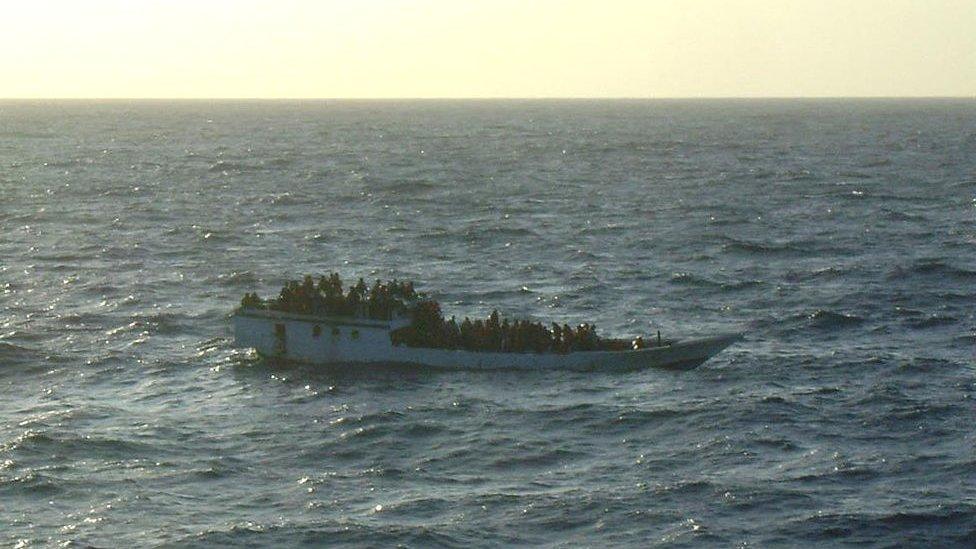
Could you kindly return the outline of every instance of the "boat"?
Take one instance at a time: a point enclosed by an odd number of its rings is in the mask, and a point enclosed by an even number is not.
[[[304,314],[258,307],[241,306],[233,314],[235,342],[238,347],[254,348],[261,356],[309,364],[354,367],[373,365],[406,365],[441,369],[492,370],[510,369],[529,370],[609,371],[654,368],[685,370],[695,368],[742,338],[741,333],[727,333],[709,337],[676,341],[659,341],[642,348],[611,350],[579,350],[567,352],[510,352],[409,346],[395,343],[394,332],[411,324],[410,318],[393,315],[388,319],[320,314]]]

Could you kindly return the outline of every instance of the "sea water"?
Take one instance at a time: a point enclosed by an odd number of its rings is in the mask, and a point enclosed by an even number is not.
[[[498,546],[783,546],[832,544],[972,546],[976,541],[976,319],[976,102],[969,100],[689,101],[3,101],[0,107],[0,544],[26,547],[71,542],[79,546]],[[696,370],[618,373],[429,371],[420,368],[328,369],[268,362],[233,347],[229,315],[245,291],[272,297],[286,280],[333,270],[349,279],[412,279],[457,318],[502,314],[563,323],[592,322],[605,335],[685,338],[741,328],[747,338]]]

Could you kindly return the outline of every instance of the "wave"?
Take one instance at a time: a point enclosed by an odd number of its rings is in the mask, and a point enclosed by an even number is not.
[[[751,440],[750,443],[757,446],[774,450],[789,452],[795,451],[800,449],[800,446],[788,439],[780,437],[759,437]]]
[[[884,219],[891,221],[898,221],[902,222],[915,221],[923,222],[929,220],[925,215],[909,213],[908,212],[886,208],[882,208],[881,211]]]
[[[177,539],[177,546],[194,548],[227,547],[292,547],[296,546],[319,547],[325,546],[374,547],[400,546],[409,547],[466,547],[482,545],[486,542],[485,533],[456,527],[439,527],[427,524],[418,525],[377,523],[375,519],[359,524],[353,517],[321,523],[305,524],[263,524],[250,521],[238,523],[223,529],[212,529]],[[381,515],[392,512],[381,505],[373,508],[372,514]],[[510,538],[509,543],[516,541],[520,538]]]
[[[692,413],[696,410],[680,410],[666,407],[657,409],[619,409],[618,407],[600,404],[583,403],[565,406],[549,407],[530,410],[508,410],[499,412],[503,417],[519,424],[532,425],[541,431],[550,432],[561,429],[580,430],[603,434],[620,431],[629,432],[636,427],[661,425],[668,420]]]
[[[43,356],[41,352],[14,344],[0,341],[0,364],[4,363],[8,361],[13,362],[17,362],[37,360]]]
[[[489,467],[502,470],[520,469],[525,468],[554,466],[584,455],[581,451],[568,448],[554,448],[547,445],[543,448],[521,447],[518,453],[505,454],[490,461]]]
[[[90,327],[95,328],[100,328],[118,320],[117,317],[109,315],[90,312],[79,312],[75,313],[68,313],[60,316],[60,320],[67,326],[71,327],[80,328]]]
[[[871,167],[869,168],[878,167],[882,167],[886,166],[891,165],[892,162],[890,158],[884,157],[886,158],[877,158],[873,160],[870,160],[862,164],[863,167]]]
[[[373,186],[369,189],[375,192],[390,192],[397,195],[414,194],[425,194],[431,191],[445,189],[444,185],[425,179],[408,179],[404,180],[399,180],[384,184]]]
[[[0,375],[15,373],[21,373],[48,370],[54,365],[72,363],[74,358],[70,351],[60,351],[56,352],[38,349],[12,344],[8,342],[0,342]],[[19,340],[50,340],[50,336],[43,332],[34,332],[26,333],[16,330],[8,335]],[[21,369],[13,369],[12,365],[19,365]]]
[[[750,280],[743,280],[727,283],[723,283],[720,287],[724,290],[741,290],[766,286],[765,282],[761,280],[752,279]]]
[[[42,163],[44,167],[59,168],[63,168],[75,166],[86,163],[81,159],[72,159],[70,160],[50,161]]]
[[[478,226],[469,228],[465,231],[464,236],[469,239],[479,240],[491,240],[497,237],[514,238],[533,238],[539,235],[532,229],[520,227],[506,227],[490,226],[491,227]]]
[[[698,276],[685,272],[673,273],[669,281],[671,284],[707,288],[717,288],[722,286],[722,284],[703,277]]]
[[[383,512],[393,512],[414,517],[431,519],[448,513],[457,507],[457,501],[446,498],[430,496],[420,496],[405,499],[383,507]]]
[[[905,323],[910,327],[916,329],[923,329],[949,325],[959,322],[959,319],[951,315],[939,314],[933,314],[918,318],[910,319]]]
[[[719,290],[726,292],[732,292],[765,286],[765,282],[753,279],[749,280],[741,280],[729,282],[720,282],[704,277],[685,272],[679,272],[673,274],[669,280],[670,284],[704,289]]]
[[[356,429],[344,431],[342,435],[349,436],[372,436],[377,434],[376,427],[399,423],[405,417],[404,413],[394,410],[385,410],[385,411],[369,413],[358,416],[343,416],[332,421],[331,424],[335,426],[344,426],[354,424],[363,425]]]
[[[269,159],[262,162],[263,165],[266,165],[278,167],[288,166],[294,163],[294,159],[279,157],[274,157]]]
[[[856,179],[870,179],[876,176],[875,174],[867,173],[859,171],[841,171],[836,173],[838,177]]]
[[[967,345],[972,345],[976,344],[976,327],[970,333],[966,334],[959,335],[953,338],[953,341]]]
[[[238,458],[228,457],[222,457],[209,460],[206,466],[202,468],[190,470],[188,474],[196,480],[205,481],[227,478],[231,478],[239,475],[247,470],[247,466],[244,460]]]
[[[416,238],[426,241],[435,242],[442,242],[446,244],[453,242],[458,237],[458,233],[449,228],[443,227],[433,227],[431,228],[423,229],[416,234]]]
[[[798,482],[805,483],[818,483],[823,482],[834,483],[844,481],[865,481],[879,477],[883,474],[882,471],[863,466],[847,466],[839,465],[823,472],[818,472],[800,475],[792,479]]]
[[[626,410],[620,413],[613,421],[614,424],[628,426],[638,426],[652,424],[678,417],[686,416],[695,410],[682,410],[671,408],[660,408],[662,409],[650,410],[639,409],[637,410]]]
[[[933,313],[929,314],[924,311],[907,307],[899,306],[895,308],[895,315],[902,318],[904,323],[911,328],[921,329],[953,324],[960,321],[960,319],[952,315],[941,313]]]
[[[790,270],[784,275],[784,279],[789,282],[800,282],[821,279],[831,279],[843,276],[849,273],[847,269],[831,266],[807,271],[800,271]]]
[[[256,274],[250,271],[235,272],[218,274],[215,279],[213,276],[207,278],[208,282],[215,282],[219,285],[225,287],[240,287],[251,288],[258,284],[259,280]]]
[[[865,319],[856,315],[837,312],[821,309],[819,309],[810,314],[806,315],[810,327],[825,330],[831,330],[845,328],[859,325],[863,323]]]
[[[913,357],[910,360],[900,363],[898,368],[902,371],[927,372],[934,370],[943,370],[948,369],[954,366],[953,362],[949,360],[929,357]]]
[[[807,256],[827,251],[823,245],[810,241],[770,242],[758,242],[724,236],[720,238],[723,242],[722,249],[726,252],[753,255],[796,256]]]
[[[874,545],[880,540],[897,536],[897,546],[928,547],[937,539],[940,546],[970,546],[976,533],[972,525],[976,522],[976,508],[970,503],[953,503],[926,510],[910,511],[902,509],[879,513],[860,513],[816,514],[787,526],[795,539],[804,539],[835,544],[842,540],[848,543],[868,545]]]
[[[891,425],[893,430],[904,429],[909,429],[923,421],[940,421],[953,416],[960,412],[965,413],[955,405],[944,404],[910,403],[888,409],[884,418],[884,423]]]
[[[0,137],[14,139],[49,139],[59,137],[59,135],[55,133],[51,133],[23,130],[11,130],[7,131],[0,131]]]
[[[290,192],[285,192],[266,197],[261,197],[260,202],[269,204],[273,206],[284,206],[301,205],[311,203],[312,201],[308,196],[299,196],[295,195]]]
[[[239,172],[258,171],[266,169],[263,166],[239,163],[232,162],[228,161],[220,160],[211,165],[208,169],[209,172]]]
[[[706,480],[686,480],[684,481],[678,481],[672,484],[662,484],[654,487],[654,494],[659,497],[695,496],[715,493],[720,487],[713,482]]]
[[[417,440],[443,434],[449,432],[451,429],[443,423],[431,421],[424,421],[420,422],[411,422],[405,425],[401,428],[401,432],[414,440]]]
[[[63,493],[65,489],[63,480],[38,472],[29,470],[20,475],[9,477],[0,476],[0,495],[9,492],[11,497],[23,496],[25,494],[36,497],[49,497],[58,494]]]
[[[62,433],[56,434],[32,430],[28,430],[11,442],[3,445],[8,451],[33,455],[66,455],[75,454],[93,459],[110,459],[131,458],[137,456],[149,458],[155,458],[159,453],[159,448],[149,444],[127,440],[93,435],[73,434]]]
[[[789,181],[806,181],[818,179],[818,176],[809,170],[803,169],[795,169],[791,170],[787,170],[779,174],[779,177]]]
[[[812,313],[797,313],[787,317],[783,317],[772,315],[765,317],[752,319],[748,324],[751,331],[759,331],[767,329],[772,329],[788,333],[798,330],[805,329],[818,322],[824,324],[821,328],[829,328],[829,324],[833,315],[837,315],[840,322],[843,323],[847,317],[845,315],[818,309]]]
[[[927,276],[938,276],[965,281],[976,279],[976,270],[972,270],[952,265],[940,259],[930,258],[916,261],[907,266],[899,266],[894,268],[888,275],[888,279],[897,279],[909,277],[914,275]]]
[[[582,235],[608,235],[625,234],[634,230],[634,226],[617,223],[610,223],[599,226],[589,226],[582,228],[578,233]]]
[[[963,178],[949,183],[948,184],[950,188],[960,188],[970,190],[976,183],[976,178]]]
[[[73,269],[77,269],[77,261],[89,259],[88,255],[77,253],[58,253],[56,254],[38,254],[34,256],[34,259],[41,261],[48,261],[69,264],[71,265],[57,265],[53,267],[69,267]]]
[[[191,327],[193,318],[185,314],[179,313],[154,312],[147,314],[130,316],[134,321],[147,328],[153,333],[162,334],[169,334],[186,333],[193,332]]]

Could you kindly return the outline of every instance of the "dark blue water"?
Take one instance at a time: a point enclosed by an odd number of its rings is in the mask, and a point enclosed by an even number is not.
[[[519,544],[565,546],[973,546],[976,542],[976,101],[296,102],[203,102],[1,102],[0,120],[0,543],[24,547],[71,542],[82,546],[341,545],[459,547]],[[269,363],[231,347],[229,314],[245,290],[271,294],[289,277],[330,270],[353,276],[413,278],[456,315],[484,315],[496,306],[504,313],[562,322],[594,322],[605,335],[687,337],[742,327],[748,338],[695,371],[614,374],[426,371],[417,369],[338,371]]]

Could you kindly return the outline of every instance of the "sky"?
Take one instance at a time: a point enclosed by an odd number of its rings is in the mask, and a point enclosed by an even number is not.
[[[230,0],[0,0],[0,98],[403,98],[426,97],[738,97],[976,96],[976,0]]]

